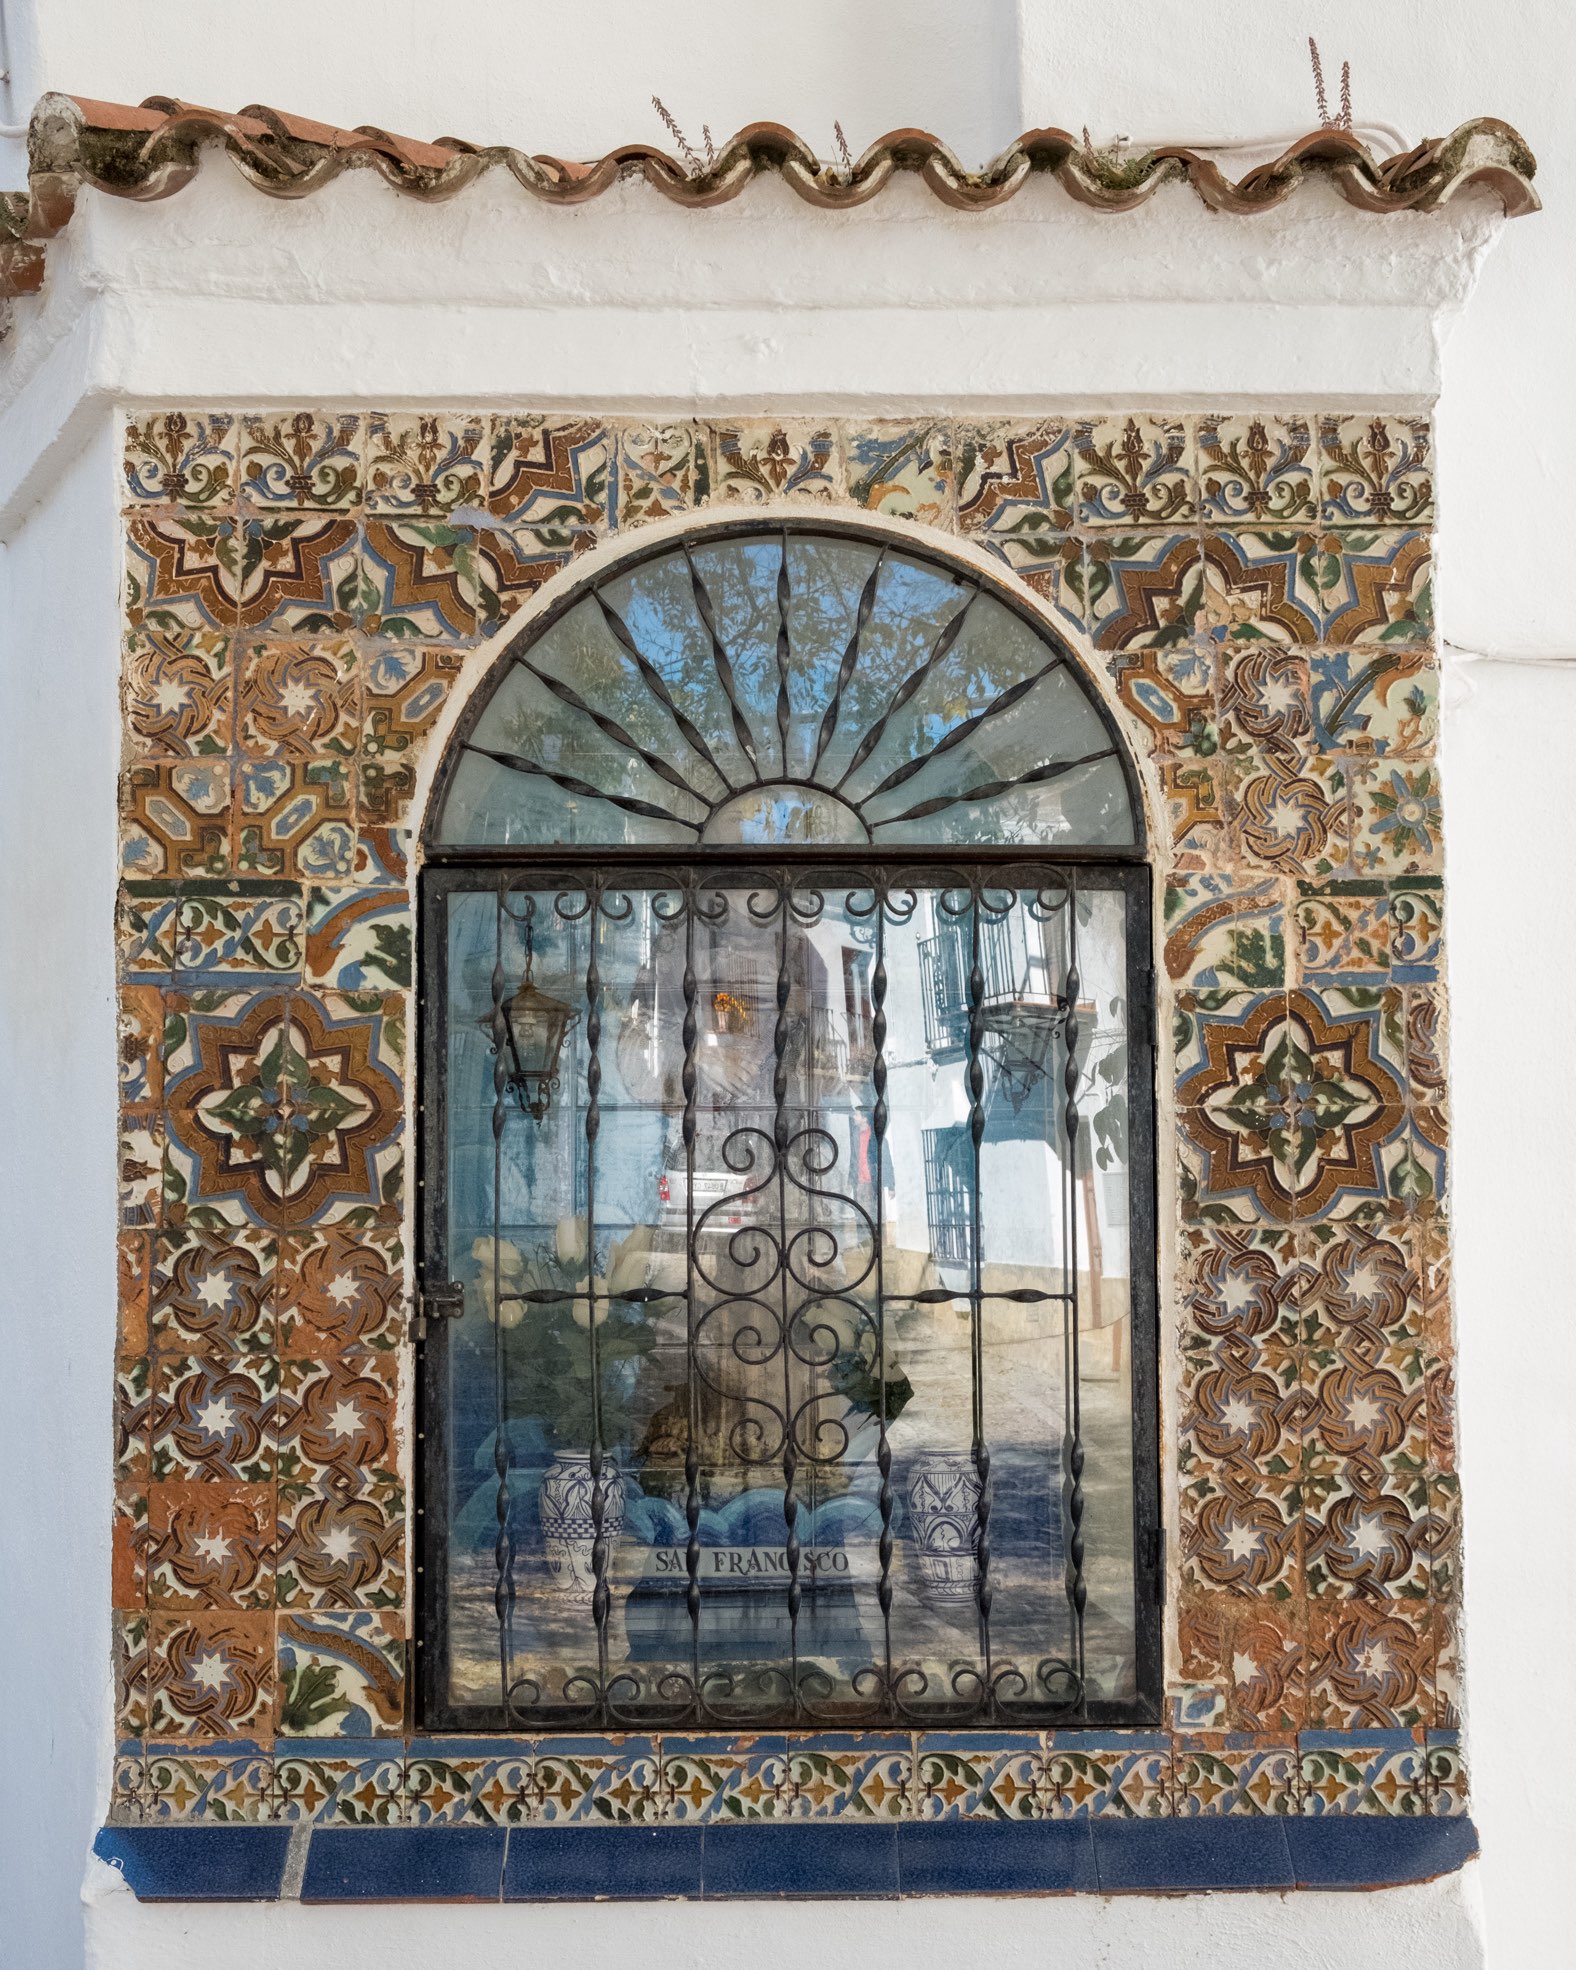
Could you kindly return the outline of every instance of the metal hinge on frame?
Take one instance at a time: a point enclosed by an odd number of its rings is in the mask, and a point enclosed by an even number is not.
[[[464,1304],[464,1289],[460,1284],[445,1281],[426,1287],[417,1287],[412,1327],[413,1338],[420,1343],[428,1338],[429,1323],[444,1320],[455,1320],[462,1316]]]
[[[1167,1596],[1166,1557],[1167,1546],[1166,1531],[1162,1526],[1151,1530],[1146,1537],[1146,1565],[1150,1574],[1153,1597],[1157,1606],[1165,1606]]]

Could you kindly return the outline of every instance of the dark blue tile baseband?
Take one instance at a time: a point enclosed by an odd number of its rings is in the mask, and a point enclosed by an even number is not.
[[[1287,1820],[1287,1835],[1297,1886],[1308,1888],[1361,1888],[1394,1885],[1429,1879],[1458,1869],[1479,1850],[1475,1828],[1469,1819],[1459,1817],[1417,1818],[1324,1815]]]
[[[302,1902],[373,1901],[497,1901],[501,1895],[507,1833],[503,1829],[487,1827],[342,1828],[313,1829],[301,1891]]]
[[[216,1901],[273,1900],[279,1896],[290,1836],[288,1827],[171,1825],[163,1826],[105,1826],[93,1842],[95,1855],[121,1871],[139,1901]]]
[[[224,1901],[279,1898],[293,1834],[307,1843],[293,1858],[303,1902],[735,1899],[865,1899],[959,1894],[1158,1893],[1253,1890],[1377,1888],[1425,1880],[1457,1869],[1478,1850],[1470,1820],[1318,1815],[1137,1820],[709,1823],[703,1826],[307,1828],[170,1824],[102,1829],[94,1846],[143,1900]]]

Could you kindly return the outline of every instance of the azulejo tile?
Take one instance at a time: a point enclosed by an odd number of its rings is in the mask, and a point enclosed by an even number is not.
[[[237,577],[241,553],[236,521],[215,514],[135,515],[126,524],[126,626],[175,641],[210,637],[234,626]]]
[[[409,988],[412,983],[413,920],[409,892],[403,888],[334,886],[312,888],[308,893],[305,953],[307,979],[357,993]]]
[[[149,1488],[145,1479],[134,1482],[117,1482],[114,1488],[111,1557],[112,1608],[119,1612],[138,1611],[146,1606],[148,1598],[148,1564],[153,1542],[149,1513]]]
[[[501,526],[484,529],[478,534],[476,615],[478,631],[491,635],[552,578],[569,565],[575,554],[593,546],[598,536],[592,533],[575,534],[572,541],[561,540],[553,529],[537,529],[526,526]]]
[[[155,1226],[162,1220],[163,1205],[165,1139],[162,1113],[151,1106],[140,1106],[121,1110],[117,1146],[118,1206],[122,1228],[132,1229]]]
[[[123,776],[121,794],[121,857],[124,874],[139,878],[184,878],[226,875],[231,865],[231,818],[234,795],[232,764],[226,757],[130,764]]]
[[[367,1356],[332,1361],[296,1356],[284,1360],[275,1419],[280,1483],[328,1488],[343,1496],[365,1489],[385,1489],[398,1483],[394,1446],[394,1392],[391,1358]]]
[[[1075,425],[1073,433],[1079,524],[1089,527],[1116,526],[1129,528],[1186,525],[1197,517],[1193,441],[1183,421],[1145,415],[1088,420]]]
[[[399,1734],[404,1721],[406,1647],[404,1617],[394,1612],[363,1610],[347,1612],[281,1613],[277,1623],[278,1733],[285,1737],[360,1738]]]
[[[149,1732],[155,1737],[216,1739],[258,1735],[266,1731],[275,1704],[273,1617],[265,1612],[206,1611],[155,1611],[149,1615]]]
[[[1332,1359],[1378,1360],[1387,1348],[1417,1343],[1423,1327],[1420,1276],[1414,1250],[1415,1234],[1405,1225],[1383,1214],[1370,1222],[1358,1217],[1322,1219],[1304,1227],[1300,1235],[1307,1261],[1308,1290],[1305,1302],[1304,1334],[1309,1347],[1328,1351]]]
[[[1124,1734],[1126,1741],[1105,1745],[1092,1733],[1087,1747],[1077,1742],[1085,1733],[1056,1733],[1049,1741],[1044,1759],[1044,1817],[1054,1819],[1089,1817],[1138,1818],[1171,1817],[1174,1809],[1169,1751],[1133,1743],[1136,1733]]]
[[[1414,1606],[1425,1601],[1429,1590],[1430,1508],[1426,1476],[1417,1472],[1388,1473],[1355,1460],[1334,1476],[1310,1479],[1308,1488],[1307,1575],[1311,1599],[1377,1599]]]
[[[1434,518],[1431,436],[1427,420],[1420,417],[1323,415],[1319,421],[1321,516],[1328,525],[1428,525]]]
[[[176,928],[179,902],[178,891],[167,882],[141,882],[123,879],[117,901],[117,952],[122,980],[166,977],[174,969]]]
[[[368,418],[365,448],[366,505],[370,513],[449,515],[461,507],[479,511],[483,504],[489,465],[487,420],[481,416],[380,414]]]
[[[120,1103],[124,1109],[144,1108],[158,1103],[162,1096],[162,1043],[163,999],[158,988],[148,985],[123,985],[117,1001],[117,1023]]]
[[[961,428],[956,435],[959,529],[1011,560],[1051,560],[1063,539],[1072,533],[1075,521],[1076,469],[1071,433],[1063,422]],[[1016,557],[1006,552],[1009,542],[1018,550]]]
[[[301,640],[352,628],[369,606],[355,520],[336,513],[273,512],[245,520],[230,600],[238,626],[281,640]]]
[[[112,1658],[115,1683],[115,1715],[117,1735],[122,1738],[141,1738],[147,1727],[148,1694],[147,1690],[149,1617],[144,1607],[116,1611],[111,1616]],[[121,1760],[117,1759],[113,1810],[120,1806],[128,1791],[135,1794],[127,1803],[140,1812],[143,1775],[140,1757],[123,1774]]]
[[[326,755],[351,756],[359,750],[361,718],[361,683],[356,650],[348,638],[319,636],[309,642],[295,643],[240,639],[236,667],[236,735],[239,751],[265,760],[308,760]]]
[[[1358,870],[1387,878],[1438,872],[1443,862],[1442,812],[1438,768],[1431,762],[1376,762],[1360,764],[1353,777],[1352,859]]]
[[[662,426],[624,427],[618,437],[614,496],[610,504],[610,524],[623,532],[653,520],[686,513],[705,503],[710,490],[710,468],[702,428],[688,423]]]
[[[326,1824],[373,1827],[404,1824],[406,1816],[403,1790],[404,1760],[399,1751],[375,1739],[347,1740],[319,1752],[311,1738],[277,1746],[271,1776],[271,1817],[284,1821],[311,1820]]]
[[[1168,877],[1164,902],[1165,932],[1164,958],[1168,976],[1178,985],[1218,989],[1269,990],[1286,983],[1286,898],[1280,879],[1268,874],[1206,874],[1177,869]]]
[[[230,663],[230,637],[222,631],[198,631],[172,636],[152,628],[129,633],[125,640],[122,696],[128,757],[145,758],[183,758],[223,755],[230,749],[233,693]]]
[[[1358,981],[1378,986],[1389,983],[1391,964],[1390,895],[1384,883],[1373,879],[1351,878],[1297,883],[1298,898],[1294,913],[1298,978],[1307,985]]]
[[[1157,762],[1165,806],[1165,825],[1170,849],[1179,866],[1213,864],[1224,854],[1228,828],[1228,804],[1221,761],[1204,761],[1195,757],[1163,757]]]
[[[1184,1472],[1182,1504],[1182,1565],[1184,1582],[1264,1602],[1289,1601],[1300,1595],[1303,1563],[1302,1498],[1296,1479],[1266,1477],[1242,1462],[1195,1467]]]
[[[591,544],[607,525],[614,442],[612,431],[600,420],[502,416],[492,419],[486,506],[499,520],[538,531],[544,545],[570,552]]]
[[[1439,670],[1432,652],[1423,648],[1376,649],[1367,646],[1315,652],[1311,659],[1311,704],[1317,745],[1325,749],[1410,757],[1430,755],[1438,737]]]
[[[1109,667],[1122,703],[1149,733],[1151,748],[1158,753],[1208,761],[1220,753],[1220,738],[1216,715],[1216,699],[1210,661],[1185,640],[1166,652],[1157,646],[1133,647],[1116,654]]]
[[[279,1369],[272,1354],[206,1355],[155,1352],[152,1358],[149,1428],[151,1473],[156,1484],[177,1481],[210,1481],[262,1486],[272,1482],[275,1471],[274,1435]]]
[[[366,524],[361,576],[366,596],[362,624],[367,634],[387,638],[457,642],[472,638],[478,623],[480,579],[476,528],[441,518],[370,519]]]
[[[1249,752],[1258,745],[1306,746],[1311,732],[1309,669],[1306,656],[1298,649],[1263,642],[1226,649],[1220,657],[1220,713],[1222,746],[1230,753]]]
[[[152,1608],[267,1608],[273,1604],[274,1491],[271,1484],[179,1481],[152,1485],[149,1498],[148,1599]]]
[[[1353,1468],[1404,1478],[1424,1472],[1428,1457],[1427,1412],[1421,1360],[1415,1350],[1400,1349],[1394,1359],[1351,1359],[1310,1363],[1307,1370],[1308,1406],[1304,1468],[1310,1475],[1332,1476]]]
[[[1182,1345],[1189,1348],[1197,1336],[1207,1342],[1230,1336],[1252,1341],[1278,1335],[1285,1346],[1294,1347],[1299,1340],[1302,1302],[1309,1286],[1309,1270],[1297,1252],[1295,1234],[1289,1229],[1202,1225],[1188,1227],[1183,1234],[1179,1272]]]
[[[236,869],[254,877],[327,881],[348,879],[353,867],[355,837],[354,768],[344,757],[330,756],[305,759],[251,758],[240,762],[234,857]]]
[[[1353,1814],[1414,1817],[1424,1814],[1426,1781],[1423,1748],[1411,1741],[1397,1743],[1387,1739],[1367,1746],[1359,1742],[1341,1750],[1303,1745],[1300,1758],[1299,1803],[1304,1815]]]
[[[1267,644],[1288,649],[1317,643],[1321,624],[1320,610],[1310,588],[1299,535],[1244,531],[1206,533],[1202,547],[1202,594],[1195,618],[1197,632],[1221,649],[1239,653]]]
[[[1298,1750],[1294,1741],[1267,1745],[1243,1734],[1183,1738],[1172,1753],[1177,1817],[1284,1815],[1295,1811],[1298,1797]]]
[[[924,1743],[912,1770],[915,1813],[920,1819],[1043,1819],[1051,1791],[1045,1751],[1041,1745],[1004,1750],[988,1741],[976,1750],[963,1741],[944,1742],[934,1748]]]
[[[750,503],[795,497],[825,501],[842,496],[844,479],[839,430],[833,424],[748,420],[709,426],[706,442],[711,462],[713,499],[728,503]]]
[[[1233,1731],[1280,1736],[1300,1729],[1306,1715],[1306,1608],[1301,1599],[1250,1598],[1212,1588],[1203,1591],[1186,1585],[1178,1622],[1185,1666],[1194,1674],[1210,1671],[1225,1686],[1227,1726]]]
[[[382,759],[404,755],[418,747],[444,708],[449,692],[463,668],[460,653],[445,645],[380,641],[370,644],[366,657],[361,748],[363,756]]]
[[[869,425],[849,435],[848,471],[849,497],[860,509],[935,526],[947,526],[952,518],[954,502],[954,466],[950,432],[940,425]]]
[[[250,1824],[268,1819],[271,1762],[266,1755],[252,1748],[226,1755],[209,1757],[165,1750],[150,1751],[144,1762],[143,1813],[149,1823],[163,1820]]]
[[[1437,876],[1419,876],[1390,882],[1389,929],[1390,962],[1394,979],[1401,983],[1428,983],[1438,978],[1442,943],[1442,880]]]
[[[293,1609],[392,1609],[403,1605],[405,1500],[402,1488],[390,1486],[347,1493],[342,1487],[291,1482],[280,1485],[276,1580],[278,1606]]]
[[[319,413],[304,409],[288,414],[249,415],[242,419],[241,498],[242,507],[258,514],[276,511],[353,511],[360,503],[363,491],[360,464],[361,420],[352,413]]]
[[[1207,526],[1237,523],[1259,526],[1302,526],[1318,519],[1315,435],[1311,421],[1303,416],[1205,416],[1196,427],[1201,511]]]
[[[183,507],[199,511],[225,511],[233,501],[236,487],[236,453],[234,420],[228,413],[171,411],[128,420],[123,439],[123,465],[127,504]]]
[[[1203,563],[1200,542],[1194,534],[1174,530],[1154,533],[1112,532],[1099,535],[1086,549],[1086,622],[1092,642],[1101,650],[1159,649],[1169,651],[1191,643],[1203,598]]]
[[[1433,645],[1434,627],[1430,541],[1426,533],[1393,529],[1363,529],[1323,536],[1313,553],[1324,610],[1322,640],[1332,646],[1382,650]]]
[[[1350,785],[1342,757],[1320,754],[1277,740],[1232,753],[1229,769],[1233,832],[1246,861],[1301,876],[1324,876],[1345,867],[1351,859],[1352,823]]]
[[[133,1360],[147,1352],[153,1254],[153,1234],[143,1231],[119,1230],[117,1236],[117,1365]]]
[[[147,1354],[129,1356],[117,1366],[113,1414],[114,1448],[114,1475],[117,1481],[129,1481],[145,1486],[150,1475],[151,1365]]]
[[[271,1352],[275,1341],[273,1301],[278,1240],[274,1232],[246,1225],[213,1231],[187,1226],[156,1234],[151,1310],[151,1326],[161,1351],[221,1355]]]
[[[402,1334],[405,1285],[402,1232],[393,1226],[314,1230],[286,1234],[281,1243],[277,1297],[277,1311],[281,1348],[285,1356],[334,1359],[353,1350],[388,1351],[397,1346]]]
[[[300,889],[292,885],[237,879],[221,884],[187,885],[177,902],[172,971],[182,975],[182,981],[233,974],[254,974],[280,980],[298,974],[302,963],[305,912]]]

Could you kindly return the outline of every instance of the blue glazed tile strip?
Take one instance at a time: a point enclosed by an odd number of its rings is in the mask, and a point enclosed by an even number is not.
[[[119,1870],[139,1901],[242,1901],[278,1899],[290,1836],[288,1827],[163,1826],[105,1826],[95,1838],[94,1853],[102,1860]]]
[[[1322,1815],[1287,1817],[829,1824],[810,1821],[644,1827],[297,1827],[294,1837],[306,1846],[285,1884],[291,1829],[281,1826],[113,1826],[100,1830],[94,1852],[121,1871],[140,1901],[273,1900],[297,1890],[303,1903],[549,1901],[708,1899],[879,1899],[959,1894],[1163,1893],[1303,1889],[1364,1889],[1427,1880],[1459,1868],[1478,1851],[1475,1829],[1469,1819]]]

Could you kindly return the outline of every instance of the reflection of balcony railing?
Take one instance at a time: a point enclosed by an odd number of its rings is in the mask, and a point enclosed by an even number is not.
[[[1009,1003],[1051,1006],[1056,1004],[1041,926],[1028,920],[1020,908],[1001,918],[982,917],[979,927],[981,968],[985,1007]],[[947,923],[934,937],[919,941],[919,952],[927,1046],[933,1054],[963,1047],[967,1037],[970,934],[967,922]]]
[[[851,1045],[846,1032],[830,1007],[818,1005],[809,1008],[808,1033],[811,1067],[816,1085],[822,1088],[834,1083],[854,1084],[868,1079],[873,1063],[873,1050],[863,1039]]]

